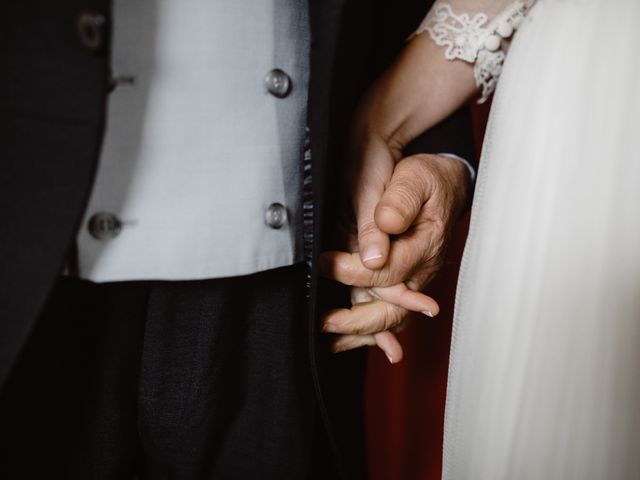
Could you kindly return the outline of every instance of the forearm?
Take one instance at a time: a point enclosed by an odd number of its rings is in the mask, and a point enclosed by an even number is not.
[[[400,158],[402,149],[422,133],[436,125],[456,111],[476,93],[477,89],[471,64],[458,60],[450,61],[444,58],[442,51],[427,35],[418,35],[410,41],[397,60],[373,86],[358,111],[359,129],[364,136],[374,133],[383,137],[394,149]]]
[[[439,123],[460,107],[481,87],[483,102],[494,89],[501,71],[510,38],[522,22],[535,0],[446,0],[435,4],[397,60],[374,85],[361,106],[356,124],[360,124],[354,139],[377,136],[392,147],[397,161],[400,157],[402,149],[420,134]]]

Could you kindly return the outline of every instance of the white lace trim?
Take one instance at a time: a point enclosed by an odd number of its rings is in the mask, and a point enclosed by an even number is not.
[[[477,86],[481,87],[482,92],[478,103],[485,102],[495,88],[502,69],[505,58],[506,44],[503,40],[510,38],[521,23],[529,9],[535,0],[516,0],[490,22],[487,13],[478,13],[472,16],[466,13],[456,14],[447,2],[438,2],[423,21],[414,34],[415,35],[427,32],[435,43],[446,48],[444,55],[448,60],[460,59],[474,64],[474,75]]]

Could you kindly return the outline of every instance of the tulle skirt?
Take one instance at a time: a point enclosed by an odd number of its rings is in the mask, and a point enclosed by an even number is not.
[[[443,478],[450,480],[619,480],[640,479],[640,51],[640,2],[636,0],[539,0],[514,39],[496,94],[486,136],[472,214],[472,223],[459,279],[447,398]]]

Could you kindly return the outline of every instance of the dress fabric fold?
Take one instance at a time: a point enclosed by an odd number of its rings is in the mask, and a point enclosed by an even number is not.
[[[613,3],[602,0],[539,0],[529,13],[511,44],[494,100],[481,159],[470,231],[458,284],[446,411],[443,479],[450,480],[601,480],[640,479],[640,302],[640,59],[636,50],[640,42],[640,3],[634,0]]]

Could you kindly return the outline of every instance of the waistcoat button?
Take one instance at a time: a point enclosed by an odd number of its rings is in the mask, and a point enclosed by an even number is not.
[[[265,216],[265,221],[268,226],[274,229],[279,229],[284,226],[287,221],[287,212],[286,207],[279,203],[272,203],[267,209]]]
[[[121,85],[134,86],[135,84],[135,76],[131,75],[115,75],[111,72],[109,72],[109,75],[107,91],[109,93],[113,92],[117,87]]]
[[[279,69],[274,69],[267,73],[264,80],[267,90],[273,95],[279,98],[283,98],[287,96],[291,89],[291,81],[288,75],[283,71]]]
[[[103,212],[99,212],[91,216],[88,223],[88,229],[91,236],[99,240],[106,240],[114,238],[121,232],[122,227],[122,223],[114,214]]]
[[[84,12],[79,15],[77,22],[77,32],[82,45],[89,50],[93,51],[97,51],[103,48],[106,44],[107,26],[106,16],[93,12]]]

